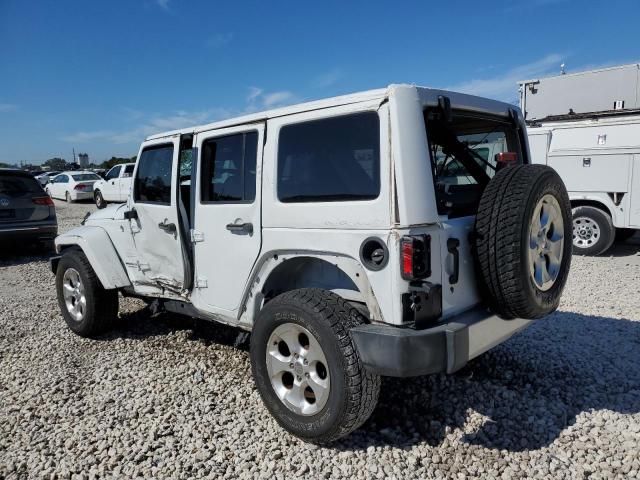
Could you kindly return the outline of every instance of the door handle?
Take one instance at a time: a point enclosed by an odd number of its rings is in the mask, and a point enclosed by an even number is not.
[[[459,279],[459,252],[458,248],[460,244],[459,239],[455,238],[449,238],[447,241],[447,248],[449,253],[453,255],[453,263],[454,261],[453,269],[453,273],[449,277],[449,283],[452,285],[457,283]]]
[[[253,232],[253,227],[252,223],[242,223],[238,222],[231,223],[226,225],[226,229],[233,233],[246,233],[251,235]]]
[[[176,225],[173,223],[167,223],[167,219],[164,220],[164,221],[158,224],[158,227],[162,230],[166,232],[171,234],[176,235],[177,233]]]

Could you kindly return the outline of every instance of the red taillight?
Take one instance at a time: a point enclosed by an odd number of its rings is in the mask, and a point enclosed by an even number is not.
[[[500,152],[495,155],[496,163],[504,165],[512,165],[517,163],[518,158],[517,153],[513,152]]]
[[[45,197],[36,197],[32,198],[32,202],[37,205],[46,206],[54,206],[54,203],[52,199],[48,196],[43,196]]]
[[[401,252],[402,278],[409,279],[413,277],[413,257],[414,253],[413,244],[413,240],[409,237],[404,237],[401,241]]]
[[[401,239],[400,249],[401,251],[401,276],[406,280],[415,280],[424,278],[430,276],[430,237],[427,235],[419,235],[415,236],[406,236]]]
[[[79,184],[74,187],[74,190],[85,190],[90,186],[83,184]]]

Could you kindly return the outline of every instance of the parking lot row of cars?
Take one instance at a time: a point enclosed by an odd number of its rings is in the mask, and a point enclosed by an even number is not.
[[[94,200],[98,208],[104,208],[108,202],[124,202],[131,186],[131,178],[135,163],[114,166],[107,172],[104,178],[91,171],[79,171],[47,172],[34,176],[29,172],[17,169],[0,169],[0,240],[36,241],[50,245],[57,234],[57,220],[53,198],[65,200],[69,202],[80,200]]]

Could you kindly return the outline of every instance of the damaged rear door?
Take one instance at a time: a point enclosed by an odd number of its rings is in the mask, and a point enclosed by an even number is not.
[[[129,219],[137,256],[136,265],[127,265],[140,270],[148,284],[181,294],[185,281],[185,263],[183,241],[178,219],[177,171],[179,144],[179,135],[146,142],[142,146],[134,174],[133,192],[129,200]]]

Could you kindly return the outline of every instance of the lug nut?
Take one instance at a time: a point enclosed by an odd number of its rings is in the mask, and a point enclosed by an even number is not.
[[[294,368],[294,364],[292,363],[290,363],[289,366],[292,370]]]
[[[295,359],[299,358],[299,354],[297,353],[295,353],[294,356],[294,358],[297,358]]]
[[[308,378],[310,377],[310,374],[309,373],[305,373],[305,377]]]
[[[302,377],[298,376],[297,379],[299,383],[302,379]]]
[[[303,363],[305,364],[303,365],[308,365],[308,360],[306,359],[304,359]]]

